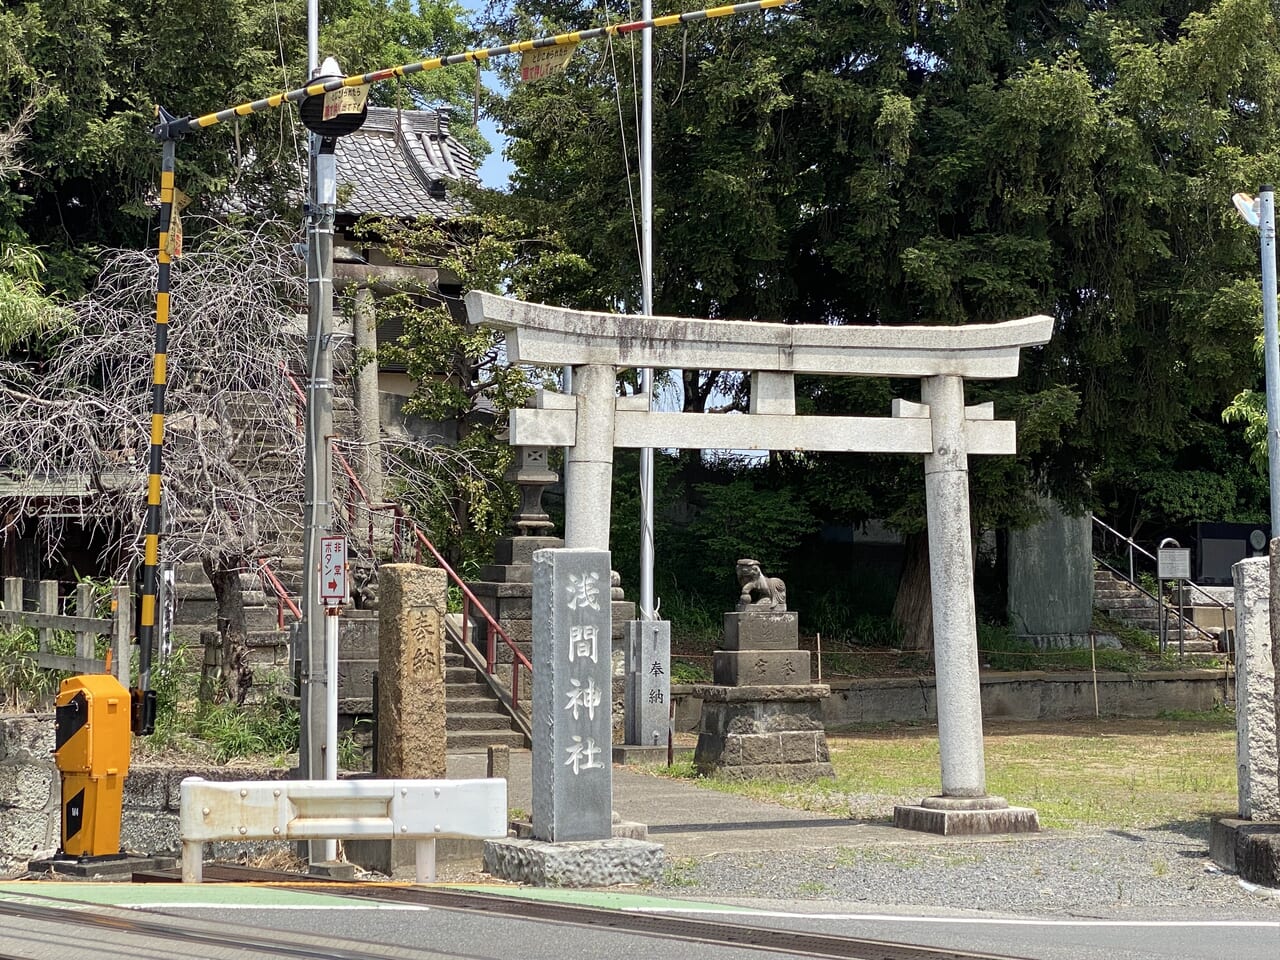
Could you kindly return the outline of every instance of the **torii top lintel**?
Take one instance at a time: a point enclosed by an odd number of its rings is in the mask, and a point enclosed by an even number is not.
[[[474,290],[465,296],[469,322],[507,331],[507,354],[511,362],[544,365],[598,364],[619,367],[692,368],[812,374],[909,377],[956,376],[968,379],[1009,378],[1017,375],[1020,349],[1049,342],[1054,319],[1041,314],[1000,323],[956,326],[824,326],[607,314],[570,310],[506,298]]]

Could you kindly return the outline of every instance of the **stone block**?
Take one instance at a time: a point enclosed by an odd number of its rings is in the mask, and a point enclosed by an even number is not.
[[[1038,818],[1034,809],[1006,806],[987,809],[945,809],[920,805],[897,805],[894,811],[894,826],[903,829],[952,836],[1030,833],[1039,832]]]
[[[338,665],[339,698],[372,697],[373,687],[373,676],[379,667],[379,660],[357,659],[340,659]]]
[[[740,750],[740,764],[746,765],[777,764],[783,762],[779,735],[769,734],[747,734],[735,737]]]
[[[380,776],[391,778],[436,778],[445,776],[445,684],[444,673],[446,592],[447,580],[443,570],[411,564],[385,564],[380,569],[379,631],[380,635],[379,684],[379,751],[377,766]]]
[[[1280,821],[1260,822],[1230,818],[1222,818],[1211,821],[1210,846],[1211,859],[1225,870],[1236,873],[1249,882],[1280,888]]]
[[[59,791],[59,780],[53,764],[33,762],[0,764],[0,808],[7,807],[22,810],[42,812],[56,811],[60,802]]]
[[[498,564],[532,564],[534,552],[538,550],[560,548],[564,546],[563,539],[552,537],[512,537],[500,539],[495,545],[495,559]]]
[[[56,808],[52,811],[40,811],[16,809],[0,809],[0,854],[22,859],[37,859],[51,855],[60,847],[61,835],[60,813]]]
[[[1238,811],[1241,818],[1256,820],[1280,820],[1280,786],[1278,775],[1275,684],[1275,669],[1272,657],[1269,606],[1269,558],[1259,557],[1239,561],[1232,567],[1236,601],[1236,699]]]
[[[164,810],[168,808],[169,801],[168,786],[168,771],[163,768],[140,765],[132,765],[124,784],[122,800],[125,810],[140,808],[155,810]]]
[[[48,762],[53,754],[54,742],[54,714],[48,713],[6,717],[0,719],[0,759],[13,761],[34,760]]]
[[[339,619],[339,659],[366,659],[377,660],[379,656],[379,625],[377,619],[355,618],[345,615]]]
[[[532,567],[530,562],[520,564],[494,564],[481,566],[478,575],[479,581],[500,583],[507,582],[513,582],[530,583],[532,576]]]
[[[652,882],[660,880],[663,866],[663,848],[661,844],[626,838],[609,838],[605,839],[559,843],[550,843],[529,839],[510,838],[486,841],[484,845],[484,870],[495,877],[512,882],[551,887],[593,887]]]
[[[834,771],[830,763],[818,763],[796,763],[749,765],[726,765],[707,769],[704,774],[727,780],[755,779],[803,782],[834,777]]]
[[[533,716],[546,719],[533,724],[533,771],[532,820],[535,837],[545,841],[597,840],[610,837],[611,807],[611,693],[612,657],[608,551],[585,549],[538,550],[533,559]]]
[[[798,646],[798,614],[794,612],[741,611],[725,613],[723,620],[723,634],[718,646],[725,650],[795,650]]]
[[[810,681],[810,653],[806,651],[715,651],[713,662],[713,677],[716,684],[729,686],[760,685],[808,685]]]
[[[122,849],[144,855],[157,855],[176,854],[181,848],[180,822],[177,812],[132,810],[121,821],[121,843]]]
[[[829,760],[826,747],[825,736],[820,737],[814,732],[795,731],[777,734],[781,759],[785,763],[812,763]]]

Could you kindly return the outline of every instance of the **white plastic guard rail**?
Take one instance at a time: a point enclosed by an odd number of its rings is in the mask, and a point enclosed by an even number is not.
[[[342,839],[400,839],[416,841],[417,882],[435,881],[435,839],[443,837],[483,839],[507,836],[507,787],[505,779],[437,780],[320,780],[213,782],[189,777],[181,782],[182,882],[202,881],[203,843],[215,841]]]

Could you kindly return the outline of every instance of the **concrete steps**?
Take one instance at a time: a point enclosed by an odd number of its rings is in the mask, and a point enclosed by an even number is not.
[[[1160,628],[1161,611],[1154,600],[1107,570],[1094,570],[1094,607],[1114,619],[1158,638]],[[1207,637],[1188,620],[1179,617],[1176,609],[1167,608],[1165,615],[1166,638],[1168,649],[1176,653],[1180,642],[1183,654],[1210,655],[1218,652],[1218,641]],[[1216,634],[1210,628],[1207,633]]]

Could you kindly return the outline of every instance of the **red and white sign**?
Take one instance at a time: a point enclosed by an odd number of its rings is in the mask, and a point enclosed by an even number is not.
[[[344,605],[347,601],[349,596],[347,554],[347,541],[345,536],[327,536],[321,538],[320,597],[322,604],[326,606]]]

